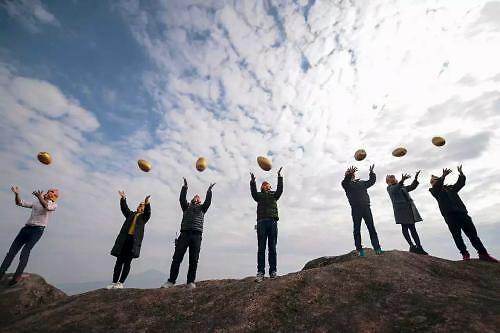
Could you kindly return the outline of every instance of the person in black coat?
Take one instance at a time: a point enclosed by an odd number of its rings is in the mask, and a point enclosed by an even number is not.
[[[124,191],[119,191],[120,198],[120,205],[122,213],[126,219],[117,237],[114,245],[111,251],[111,255],[117,257],[114,269],[113,278],[113,282],[106,289],[121,289],[130,271],[131,260],[139,257],[143,238],[145,225],[150,218],[151,214],[150,199],[150,195],[147,196],[144,201],[139,204],[135,212],[130,210],[126,201],[126,195]]]
[[[387,190],[391,200],[393,207],[396,224],[400,224],[402,228],[402,232],[404,237],[410,246],[409,252],[426,255],[427,253],[422,247],[419,236],[415,227],[415,223],[423,221],[409,193],[417,188],[419,184],[418,177],[421,171],[417,171],[413,182],[407,186],[404,185],[404,181],[412,177],[407,174],[403,174],[399,183],[394,175],[386,175]]]
[[[462,165],[457,167],[459,174],[457,182],[453,185],[444,185],[444,180],[453,170],[444,168],[441,178],[433,175],[430,182],[432,186],[429,190],[437,201],[442,215],[452,235],[456,245],[463,257],[463,260],[470,260],[470,256],[462,237],[462,230],[469,239],[473,247],[477,250],[480,260],[492,262],[498,262],[496,259],[490,256],[481,241],[478,235],[475,227],[465,205],[458,194],[458,193],[465,185],[466,178],[462,170]]]
[[[364,220],[369,232],[372,245],[377,255],[384,253],[380,246],[377,233],[374,225],[373,218],[370,206],[370,199],[366,189],[373,186],[376,180],[376,176],[373,170],[375,165],[371,165],[369,169],[369,181],[362,181],[355,178],[355,173],[358,169],[353,166],[349,167],[345,173],[345,176],[341,183],[346,193],[346,195],[351,206],[351,210],[353,222],[353,233],[356,249],[361,257],[365,256],[361,241],[361,236],[360,230],[362,218]]]
[[[160,287],[167,288],[174,286],[179,272],[179,267],[188,248],[189,248],[189,264],[187,278],[187,286],[191,289],[196,287],[195,283],[196,273],[201,245],[204,219],[204,215],[208,210],[211,204],[212,194],[212,189],[216,183],[209,184],[205,200],[202,205],[200,196],[196,194],[189,204],[186,199],[188,186],[187,181],[184,177],[184,184],[181,189],[179,201],[183,212],[180,235],[175,242],[175,249],[170,270],[170,278]]]

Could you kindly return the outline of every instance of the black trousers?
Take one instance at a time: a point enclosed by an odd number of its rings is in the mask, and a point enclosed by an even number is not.
[[[170,276],[168,280],[172,283],[176,282],[179,272],[179,268],[181,263],[188,248],[189,248],[189,263],[187,279],[187,283],[194,282],[196,277],[196,273],[201,245],[202,237],[202,233],[198,231],[181,231],[180,235],[177,239],[175,245],[175,249],[170,270]]]
[[[113,277],[113,283],[119,282],[124,283],[130,271],[132,258],[133,260],[132,250],[134,242],[134,238],[133,235],[128,235],[125,241],[120,254],[117,258],[114,268]]]
[[[354,238],[355,246],[358,251],[362,249],[361,236],[360,230],[361,226],[361,221],[364,220],[370,235],[371,243],[374,249],[376,250],[380,249],[380,246],[377,233],[375,228],[372,213],[369,205],[364,206],[360,206],[352,207],[351,214],[352,212],[353,226],[353,234]]]
[[[411,238],[412,236],[415,243],[416,247],[421,247],[420,239],[416,230],[415,225],[416,224],[401,224],[402,230],[403,235],[406,240],[410,246],[414,246]],[[410,234],[411,232],[411,236],[410,238]]]
[[[14,258],[21,249],[22,247],[19,264],[16,270],[14,277],[18,277],[21,276],[25,268],[26,268],[31,250],[40,239],[44,231],[44,227],[40,226],[30,226],[26,225],[21,229],[16,237],[13,242],[9,250],[0,267],[0,275],[4,274],[7,270],[11,264]]]
[[[469,239],[473,247],[477,250],[478,254],[487,254],[486,250],[477,234],[477,232],[471,218],[468,214],[464,213],[457,214],[451,214],[446,216],[445,220],[452,235],[456,245],[462,255],[468,253],[467,249],[462,237],[462,230]]]
[[[257,271],[260,273],[265,273],[265,260],[266,242],[268,246],[268,251],[269,273],[276,272],[277,270],[277,254],[276,249],[278,232],[277,221],[270,219],[265,219],[257,222],[257,236],[258,242],[257,265]]]

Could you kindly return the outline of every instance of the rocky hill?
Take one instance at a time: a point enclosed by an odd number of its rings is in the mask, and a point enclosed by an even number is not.
[[[97,290],[74,296],[67,296],[34,274],[15,288],[6,288],[6,278],[2,281],[0,289],[0,332],[7,332],[201,332],[441,332],[500,332],[500,265],[476,261],[458,262],[397,251],[389,251],[379,257],[370,252],[366,258],[356,257],[352,254],[319,258],[307,263],[303,270],[257,284],[251,277],[239,280],[216,280],[199,282],[193,291],[181,286],[170,289],[149,289]]]

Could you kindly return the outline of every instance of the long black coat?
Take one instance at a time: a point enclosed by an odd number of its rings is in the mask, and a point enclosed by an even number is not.
[[[126,219],[122,226],[120,231],[117,237],[114,245],[111,251],[111,255],[116,257],[120,256],[124,244],[128,234],[128,231],[134,218],[135,212],[130,210],[126,202],[126,199],[122,198],[120,201],[121,210]],[[133,236],[134,240],[132,251],[133,258],[138,258],[140,254],[140,251],[144,234],[145,223],[146,224],[150,218],[151,214],[151,208],[149,203],[145,205],[143,213],[137,217],[136,222],[135,232]]]
[[[392,202],[396,224],[413,224],[417,222],[422,221],[422,219],[413,201],[408,192],[412,191],[419,185],[418,181],[414,180],[411,185],[405,186],[400,183],[393,184],[388,186],[387,189]]]

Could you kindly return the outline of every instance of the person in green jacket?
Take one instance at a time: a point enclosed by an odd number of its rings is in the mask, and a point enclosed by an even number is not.
[[[257,203],[257,225],[256,225],[258,245],[257,262],[257,270],[256,281],[260,282],[264,279],[265,271],[265,259],[266,241],[268,245],[269,274],[271,279],[277,278],[277,257],[276,248],[278,231],[277,222],[279,219],[277,202],[282,194],[283,190],[283,178],[281,174],[282,166],[278,172],[278,183],[276,191],[272,191],[272,187],[270,183],[266,181],[262,183],[260,192],[257,192],[255,176],[250,172],[251,177],[250,186],[251,194],[253,198]]]

